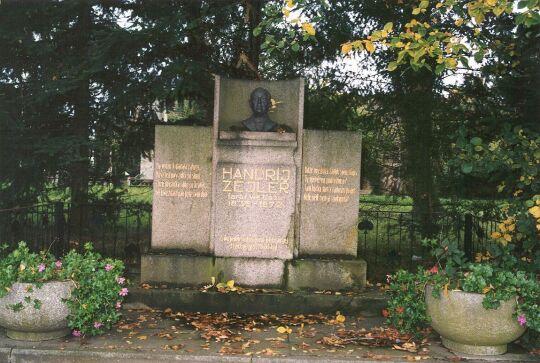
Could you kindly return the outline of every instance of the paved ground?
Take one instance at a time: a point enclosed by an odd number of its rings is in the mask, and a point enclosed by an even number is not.
[[[169,310],[134,309],[145,307],[132,303],[125,312],[123,321],[114,329],[105,335],[84,340],[72,337],[57,340],[34,343],[14,341],[6,337],[4,332],[0,330],[0,362],[12,363],[33,362],[77,363],[112,362],[148,363],[153,362],[348,362],[384,361],[389,362],[419,361],[424,362],[484,362],[488,361],[511,362],[540,362],[540,356],[531,354],[521,349],[516,345],[512,345],[508,354],[495,357],[471,357],[456,355],[443,348],[434,336],[420,346],[412,346],[404,341],[395,340],[396,346],[402,349],[409,349],[415,352],[393,349],[384,338],[392,335],[388,330],[370,330],[382,325],[382,317],[347,316],[342,324],[342,317],[319,315],[300,316],[288,315],[252,315],[180,313]],[[276,330],[280,326],[292,328],[287,340],[287,334],[281,334]],[[374,347],[378,344],[386,344],[386,347]]]

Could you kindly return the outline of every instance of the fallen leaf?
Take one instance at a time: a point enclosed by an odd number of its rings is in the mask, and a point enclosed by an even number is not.
[[[243,348],[240,347],[224,346],[220,348],[219,353],[228,354],[242,354],[244,353]]]
[[[271,343],[271,347],[274,348],[285,348],[285,346],[283,342],[281,341],[275,341]]]
[[[160,332],[159,334],[158,332],[158,337],[168,339],[166,340],[171,340],[175,338],[169,333],[167,332]]]
[[[386,355],[374,354],[369,352],[365,354],[364,357],[372,359],[378,361],[384,361],[389,360],[392,358],[388,355]]]
[[[418,352],[418,348],[414,342],[406,342],[401,345],[394,344],[393,347],[393,349],[411,352],[414,353]]]
[[[317,343],[337,347],[345,347],[344,342],[341,338],[334,336],[326,336],[317,341]]]
[[[430,357],[422,356],[406,356],[407,361],[419,361],[427,359],[431,358]]]
[[[177,351],[183,348],[184,345],[182,344],[176,344],[174,345],[161,345],[160,348],[164,350],[172,350]]]
[[[260,353],[266,355],[273,355],[275,354],[273,350],[269,348],[265,348],[267,349],[263,349],[262,351],[256,353]]]
[[[280,326],[276,329],[278,333],[283,334],[290,334],[292,333],[292,329],[287,326]]]

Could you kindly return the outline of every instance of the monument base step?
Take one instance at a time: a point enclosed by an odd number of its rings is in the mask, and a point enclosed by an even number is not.
[[[314,314],[319,313],[334,314],[338,311],[343,314],[370,317],[380,316],[381,312],[387,305],[387,298],[383,292],[372,289],[357,293],[351,294],[330,295],[304,291],[290,292],[279,292],[222,293],[215,291],[203,291],[187,288],[155,288],[149,289],[135,288],[130,290],[130,294],[127,298],[125,308],[139,309],[149,307],[162,310],[168,308],[178,311],[212,313],[220,313],[224,312],[250,314]]]
[[[200,286],[209,284],[213,277],[218,281],[234,280],[237,285],[244,287],[275,288],[285,290],[306,290],[359,291],[364,289],[366,282],[366,261],[361,259],[322,259],[310,258],[290,260],[254,258],[222,257],[191,255],[172,253],[152,253],[141,256],[141,282],[146,283],[179,287],[190,286]]]

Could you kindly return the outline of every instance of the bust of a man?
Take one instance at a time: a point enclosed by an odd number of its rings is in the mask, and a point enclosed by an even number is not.
[[[252,91],[249,102],[253,112],[252,116],[242,122],[242,124],[248,131],[256,131],[269,132],[276,131],[277,124],[269,118],[268,113],[271,103],[271,96],[268,90],[259,87]]]

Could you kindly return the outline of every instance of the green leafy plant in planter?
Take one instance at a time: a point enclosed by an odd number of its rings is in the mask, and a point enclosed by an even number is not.
[[[42,301],[30,297],[31,293],[52,281],[68,281],[72,283],[70,297],[64,301],[69,309],[67,320],[68,325],[74,336],[97,335],[112,327],[121,317],[120,311],[124,297],[128,295],[127,282],[123,276],[124,266],[122,261],[109,258],[104,258],[98,253],[93,251],[91,243],[85,244],[83,253],[72,250],[60,259],[45,251],[38,253],[31,252],[24,242],[20,242],[18,248],[7,254],[7,246],[2,246],[3,255],[0,259],[0,299],[11,293],[12,286],[17,283],[29,284],[24,288],[27,295],[20,301],[8,305],[7,307],[17,313],[23,314],[26,309],[42,309]]]
[[[431,291],[432,296],[439,299],[455,291],[479,294],[483,295],[482,305],[485,310],[497,309],[503,304],[517,297],[513,318],[521,327],[526,327],[535,332],[540,332],[540,286],[536,274],[518,269],[512,246],[506,245],[492,245],[488,253],[476,256],[475,262],[470,262],[465,259],[464,254],[453,241],[424,240],[424,245],[431,248],[432,254],[436,259],[436,264],[430,269],[420,269],[415,273],[407,272],[402,270],[393,275],[388,277],[390,298],[388,307],[383,313],[387,319],[387,323],[397,328],[400,332],[413,334],[419,337],[431,323],[426,304],[426,291]]]

